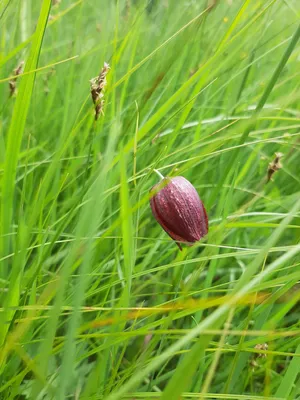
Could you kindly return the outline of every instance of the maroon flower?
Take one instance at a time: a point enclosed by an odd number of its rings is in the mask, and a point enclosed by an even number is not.
[[[150,204],[154,217],[162,227],[177,244],[182,251],[181,245],[177,242],[183,242],[191,245],[198,241],[208,233],[208,220],[205,208],[194,186],[187,180],[183,177],[180,176],[172,178],[165,178],[151,189],[150,193],[152,196],[150,200]]]

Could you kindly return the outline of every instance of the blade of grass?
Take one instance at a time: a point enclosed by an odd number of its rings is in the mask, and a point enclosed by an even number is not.
[[[21,80],[19,90],[13,112],[8,132],[7,146],[6,151],[2,185],[0,237],[0,253],[4,255],[8,254],[10,246],[10,236],[6,236],[11,232],[11,226],[13,215],[13,209],[15,189],[15,179],[18,160],[21,144],[34,86],[35,73],[24,76]],[[51,4],[51,0],[43,0],[39,18],[31,48],[25,67],[25,72],[37,69],[37,67],[42,43],[46,27]],[[10,292],[6,302],[6,307],[18,304],[19,293],[18,292],[18,279],[15,286]],[[4,313],[1,317],[0,344],[3,343],[8,327],[5,321],[11,318]],[[8,264],[7,260],[3,260],[0,265],[1,267],[1,276],[6,277],[8,273]],[[15,303],[11,305],[11,300]]]
[[[275,394],[275,396],[280,397],[282,397],[286,399],[290,399],[290,397],[289,396],[295,383],[297,377],[300,372],[300,362],[298,358],[297,357],[293,357],[293,358],[290,362],[288,367],[278,388]],[[300,344],[296,347],[295,353],[300,353]]]
[[[138,372],[135,376],[131,377],[128,382],[123,385],[121,389],[111,393],[105,400],[117,400],[121,398],[131,390],[145,377],[152,371],[157,368],[171,357],[184,346],[188,344],[193,339],[200,334],[202,330],[210,328],[215,322],[222,320],[223,316],[237,300],[250,291],[253,287],[275,271],[279,266],[287,261],[295,255],[300,252],[300,244],[272,263],[263,271],[258,274],[251,280],[246,281],[244,274],[238,282],[234,296],[228,302],[221,306],[187,334],[168,348],[159,356],[153,360],[145,367],[143,371]],[[279,237],[293,217],[294,213],[298,211],[300,207],[300,199],[294,206],[290,213],[281,223],[281,224],[270,238],[268,245],[277,241]],[[248,278],[253,275],[261,263],[261,259],[265,256],[266,249],[264,248],[255,259],[251,265],[250,271],[246,276]]]
[[[285,52],[282,57],[270,80],[257,105],[254,114],[254,119],[263,108],[275,85],[281,74],[283,69],[291,55],[300,37],[300,25],[299,25],[293,36],[291,41]],[[234,164],[239,162],[240,154],[239,149],[236,149],[232,154],[219,180],[219,182],[215,189],[212,193],[209,200],[211,206],[213,205],[217,197],[221,187],[227,180],[233,166]],[[239,145],[243,144],[247,139],[251,131],[255,126],[252,124],[247,127],[239,141]]]

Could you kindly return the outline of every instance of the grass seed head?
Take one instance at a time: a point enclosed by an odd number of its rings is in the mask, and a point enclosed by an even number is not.
[[[280,161],[283,156],[283,154],[279,152],[276,153],[275,154],[275,159],[270,163],[269,164],[267,174],[267,181],[269,182],[274,174],[276,172],[283,167]]]
[[[106,76],[109,71],[110,67],[109,67],[108,63],[104,62],[104,65],[100,73],[97,77],[91,79],[90,82],[90,89],[93,102],[95,106],[95,120],[97,120],[99,116],[100,113],[103,114],[104,100],[104,90],[107,83]]]
[[[17,68],[14,69],[13,73],[14,77],[9,81],[10,97],[11,97],[16,94],[17,90],[16,84],[18,76],[22,73],[24,62],[25,61],[21,61]]]

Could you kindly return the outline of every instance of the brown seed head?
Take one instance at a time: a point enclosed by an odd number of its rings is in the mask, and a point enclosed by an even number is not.
[[[282,168],[282,166],[281,161],[280,161],[283,156],[283,154],[279,152],[278,152],[276,153],[275,154],[275,159],[270,163],[269,164],[268,169],[267,182],[269,182],[272,178],[273,174],[278,171],[278,170]]]
[[[98,76],[90,80],[91,94],[93,102],[95,106],[95,120],[97,120],[100,113],[102,113],[103,115],[104,99],[104,90],[107,83],[106,78],[107,73],[108,73],[110,68],[108,64],[104,61],[104,66]]]
[[[16,85],[18,77],[22,72],[24,64],[24,61],[21,61],[17,68],[14,69],[14,78],[12,78],[9,82],[10,95],[11,97],[17,92],[17,88]]]

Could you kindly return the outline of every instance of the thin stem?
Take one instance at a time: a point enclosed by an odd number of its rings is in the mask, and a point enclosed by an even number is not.
[[[152,170],[162,179],[164,179],[164,177],[158,170],[154,169]]]

